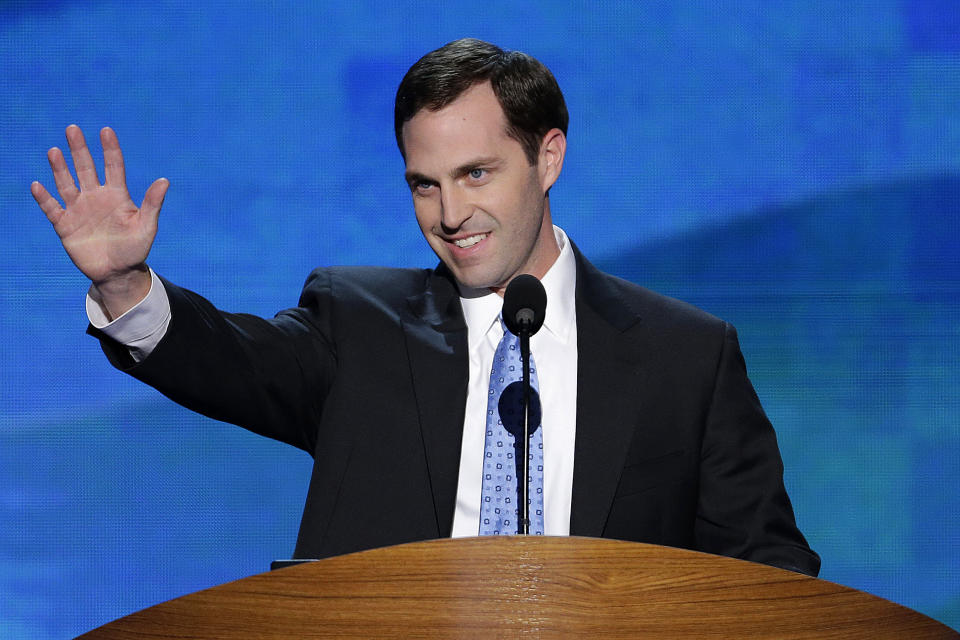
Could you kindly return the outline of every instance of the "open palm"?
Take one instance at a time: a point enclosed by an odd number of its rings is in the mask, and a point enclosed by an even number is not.
[[[31,184],[31,192],[42,210],[52,224],[71,260],[99,288],[109,287],[110,283],[129,278],[131,273],[144,274],[146,259],[157,231],[157,219],[169,182],[161,177],[149,187],[139,209],[133,202],[126,187],[123,157],[116,135],[109,127],[100,130],[105,162],[105,184],[100,184],[95,166],[81,130],[77,125],[70,125],[66,132],[79,187],[74,182],[61,150],[55,147],[49,150],[48,158],[58,192],[63,201],[64,207],[38,181]]]

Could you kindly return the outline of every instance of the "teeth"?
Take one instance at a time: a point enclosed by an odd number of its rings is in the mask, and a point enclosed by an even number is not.
[[[488,234],[478,234],[467,238],[461,239],[454,241],[454,244],[460,248],[467,248],[472,246],[476,244],[485,238]]]

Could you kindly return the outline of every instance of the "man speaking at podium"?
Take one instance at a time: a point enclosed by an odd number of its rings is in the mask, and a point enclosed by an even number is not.
[[[420,230],[441,261],[436,269],[320,268],[308,277],[298,305],[269,320],[219,311],[201,297],[161,278],[146,265],[168,181],[155,181],[138,209],[128,195],[119,143],[111,129],[102,130],[106,182],[102,185],[79,127],[66,129],[78,186],[58,148],[47,154],[63,206],[37,182],[30,188],[74,263],[92,282],[86,303],[91,326],[112,364],[195,411],[294,445],[315,459],[294,557],[319,558],[375,547],[440,537],[514,533],[517,519],[515,438],[501,411],[516,370],[514,335],[501,322],[504,289],[520,273],[541,279],[548,300],[540,329],[531,339],[530,379],[541,410],[530,422],[530,534],[598,536],[681,547],[750,560],[816,575],[820,562],[797,528],[783,481],[777,440],[748,378],[734,328],[704,312],[597,271],[552,221],[549,191],[563,168],[568,116],[562,93],[551,73],[534,58],[467,38],[433,51],[413,65],[397,88],[394,126]]]

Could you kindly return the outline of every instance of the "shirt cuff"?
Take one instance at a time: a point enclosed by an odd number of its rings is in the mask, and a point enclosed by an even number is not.
[[[148,356],[165,335],[171,319],[170,303],[164,287],[158,276],[150,269],[151,287],[144,299],[116,319],[110,321],[102,308],[88,293],[86,297],[86,311],[90,324],[114,340],[126,346],[135,362],[140,362]]]

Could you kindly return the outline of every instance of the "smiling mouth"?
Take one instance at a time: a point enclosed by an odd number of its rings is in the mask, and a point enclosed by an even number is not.
[[[479,234],[464,238],[453,241],[456,246],[460,248],[467,248],[471,247],[475,245],[487,237],[489,234],[485,233],[483,234]]]

